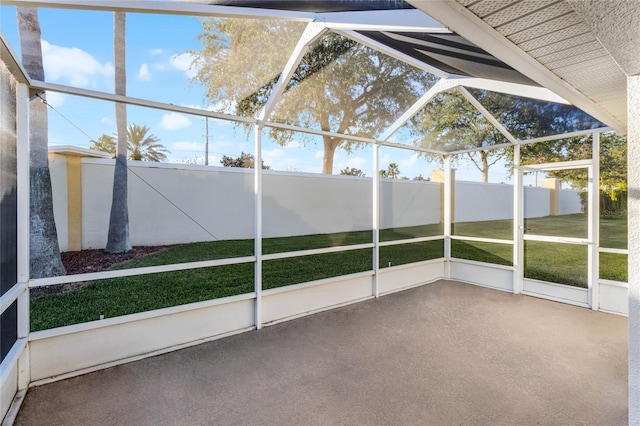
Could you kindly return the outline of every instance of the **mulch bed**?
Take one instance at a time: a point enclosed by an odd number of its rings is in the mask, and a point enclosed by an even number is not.
[[[161,251],[174,246],[146,246],[142,247],[135,247],[130,251],[126,253],[114,254],[110,254],[100,249],[86,250],[71,252],[65,252],[61,253],[62,262],[68,275],[72,275],[104,271],[119,263]],[[89,282],[75,282],[71,283],[41,287],[31,289],[30,294],[31,298],[36,298],[48,295],[64,293],[77,289],[87,284]]]

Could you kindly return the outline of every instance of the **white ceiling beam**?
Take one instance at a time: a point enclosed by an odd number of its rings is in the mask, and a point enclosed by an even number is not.
[[[390,142],[379,141],[377,144],[384,146],[402,149],[405,150],[414,151],[433,154],[440,155],[447,155],[448,153],[444,151],[436,150],[420,147]]]
[[[307,25],[297,44],[283,70],[265,105],[259,113],[258,121],[262,121],[269,117],[273,109],[283,93],[287,85],[304,56],[307,52],[310,45],[317,40],[328,31],[323,24],[312,22]]]
[[[255,124],[256,120],[252,118],[243,117],[209,111],[202,109],[181,106],[160,102],[120,95],[67,86],[36,80],[31,80],[31,88],[36,89],[86,97],[101,100],[116,102],[145,107],[164,110],[229,121],[251,124]]]
[[[514,144],[518,143],[518,140],[496,119],[485,107],[462,86],[458,86],[457,90],[488,120],[508,141]]]
[[[398,10],[383,10],[316,13],[315,18],[317,22],[322,22],[328,27],[334,29],[346,29],[366,31],[388,31],[419,32],[450,33],[450,30],[439,22],[416,9],[402,9]]]
[[[596,133],[602,133],[614,130],[613,128],[609,127],[602,127],[604,128],[589,129],[583,130],[567,133],[541,137],[518,141],[518,144],[523,145],[564,139],[583,136]]]
[[[544,87],[549,89],[592,116],[620,131],[624,132],[626,128],[626,123],[620,120],[586,96],[566,81],[560,78],[513,43],[458,2],[451,0],[408,0],[409,3],[445,25],[455,32]]]
[[[341,30],[337,29],[333,31],[337,33],[353,40],[370,48],[378,51],[396,59],[404,62],[417,68],[435,75],[442,78],[449,78],[450,74],[410,56],[372,39],[352,30]]]
[[[471,153],[481,151],[489,151],[497,149],[510,147],[514,145],[510,143],[503,143],[501,144],[491,145],[487,146],[477,147],[459,150],[455,150],[448,153],[450,155],[456,155],[460,154]]]
[[[18,82],[30,85],[31,81],[26,70],[22,66],[21,62],[17,58],[10,45],[5,38],[4,34],[0,30],[0,57],[7,67],[11,74],[15,77]]]
[[[546,88],[527,85],[486,79],[482,78],[464,77],[460,77],[452,80],[458,81],[460,86],[486,90],[545,101],[566,104],[570,104],[568,101]]]
[[[433,86],[399,118],[384,131],[379,138],[382,141],[386,141],[401,128],[435,97],[435,96],[444,91],[448,90],[457,85],[458,84],[447,79],[441,79]]]
[[[139,13],[162,14],[197,16],[214,16],[232,18],[250,18],[281,19],[312,22],[314,18],[314,13],[269,9],[259,9],[243,7],[209,5],[204,3],[193,3],[174,1],[137,0],[131,1],[105,0],[59,0],[55,1],[43,0],[2,0],[2,4],[9,6],[68,9],[103,11],[115,11]]]

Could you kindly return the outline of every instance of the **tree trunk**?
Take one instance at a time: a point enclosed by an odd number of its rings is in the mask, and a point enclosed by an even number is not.
[[[66,272],[61,260],[60,251],[54,217],[51,184],[48,160],[48,126],[47,107],[45,103],[45,94],[41,93],[42,98],[34,97],[30,102],[29,126],[30,140],[30,278],[37,278],[65,275]],[[18,28],[22,62],[25,69],[31,78],[38,80],[44,80],[44,74],[41,45],[41,33],[36,9],[18,7],[17,12]]]
[[[337,147],[340,145],[341,141],[329,136],[323,136],[324,151],[323,158],[323,163],[322,174],[332,174],[333,170],[334,155]]]
[[[105,250],[110,253],[119,253],[131,251],[128,212],[127,156],[127,123],[126,104],[116,103],[115,107],[117,130],[117,150],[114,177],[111,212],[109,225],[108,240]],[[125,46],[125,12],[114,12],[114,51],[115,73],[115,95],[126,95]]]
[[[488,153],[485,151],[480,151],[481,158],[482,164],[481,172],[482,176],[482,182],[487,183],[488,181],[489,164],[488,163]]]

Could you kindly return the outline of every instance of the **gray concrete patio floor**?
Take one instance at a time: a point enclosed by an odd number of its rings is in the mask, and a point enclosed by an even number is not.
[[[311,424],[521,424],[587,424],[608,425],[627,424],[627,319],[572,306],[453,282],[440,282],[163,355],[35,388],[29,391],[15,423],[26,425],[94,425]]]

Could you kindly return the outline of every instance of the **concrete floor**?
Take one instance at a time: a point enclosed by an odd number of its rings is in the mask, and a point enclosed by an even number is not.
[[[558,303],[452,282],[444,281],[232,337],[32,389],[28,393],[15,423],[23,425],[102,425],[307,424],[519,424],[572,424],[621,425],[627,423],[627,319]]]

